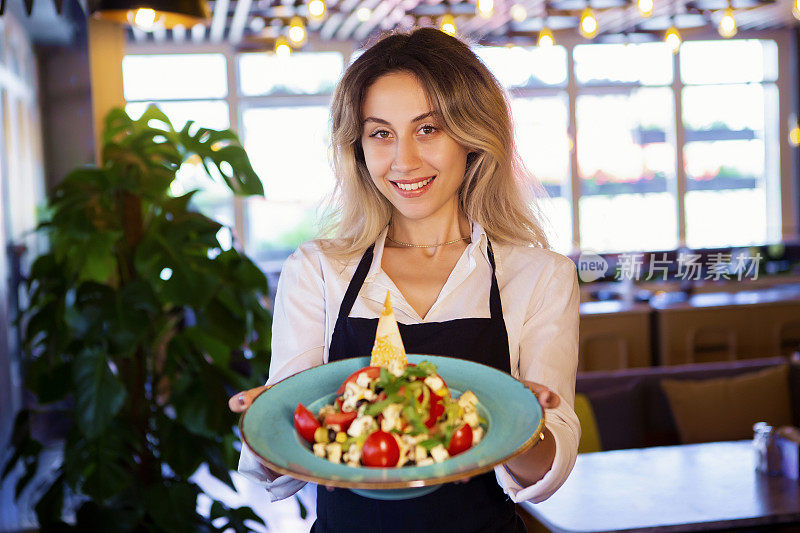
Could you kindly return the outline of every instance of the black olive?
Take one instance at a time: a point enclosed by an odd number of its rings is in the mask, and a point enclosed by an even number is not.
[[[328,432],[328,438],[330,442],[334,442],[336,437],[336,431],[332,430],[334,429],[329,429]]]
[[[369,403],[368,400],[364,399],[361,399],[356,402],[356,408],[360,407],[361,405]]]
[[[375,391],[376,394],[381,394],[379,393],[383,392],[384,388],[380,386],[376,386]]]

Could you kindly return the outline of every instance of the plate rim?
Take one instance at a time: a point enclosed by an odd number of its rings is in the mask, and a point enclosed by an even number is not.
[[[275,464],[270,461],[251,447],[244,428],[244,421],[249,409],[241,415],[238,425],[242,441],[261,464],[274,471],[300,480],[330,487],[381,490],[412,488],[441,484],[479,475],[488,472],[493,469],[499,464],[504,463],[524,453],[529,449],[540,439],[545,423],[546,416],[545,409],[540,407],[541,415],[538,426],[531,436],[521,445],[517,449],[495,461],[463,471],[442,476],[406,481],[360,481],[334,480],[285,468]],[[409,354],[412,355],[441,357],[473,363],[504,374],[514,380],[513,376],[486,364],[454,357],[431,354]],[[317,367],[311,367],[285,378],[263,389],[253,400],[252,404],[263,394],[277,384]],[[377,470],[393,470],[398,467],[386,468],[373,467]],[[538,396],[526,386],[525,388],[538,400]]]

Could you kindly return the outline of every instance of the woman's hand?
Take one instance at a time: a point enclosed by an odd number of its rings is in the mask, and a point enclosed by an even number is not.
[[[247,410],[254,400],[259,395],[270,387],[265,385],[244,391],[242,391],[234,395],[229,399],[228,404],[230,410],[235,413],[242,413]]]
[[[558,407],[560,404],[560,397],[555,393],[545,386],[535,382],[520,380],[524,385],[532,391],[537,398],[540,404],[543,409],[552,409]]]
[[[237,393],[230,398],[228,402],[229,409],[235,413],[242,413],[246,411],[253,402],[255,398],[270,387],[270,386],[265,385]],[[281,474],[271,470],[262,464],[260,466],[271,482],[281,476]]]

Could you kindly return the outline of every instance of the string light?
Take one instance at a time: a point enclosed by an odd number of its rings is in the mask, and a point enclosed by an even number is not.
[[[677,28],[673,25],[666,31],[664,39],[665,44],[669,47],[673,54],[678,54],[682,41],[680,34]]]
[[[517,22],[524,22],[527,18],[527,11],[525,7],[520,4],[513,4],[510,9],[510,14],[513,19]],[[796,1],[800,2],[800,0]]]
[[[637,5],[639,11],[641,15],[646,18],[652,16],[654,9],[654,0],[638,0]]]
[[[155,10],[148,8],[138,8],[133,15],[133,23],[139,28],[144,31],[151,31],[154,27],[156,25],[157,17]]]
[[[326,10],[326,3],[322,0],[311,0],[308,5],[308,10],[310,18],[314,20],[318,20],[323,18],[325,14]]]
[[[738,29],[733,10],[730,6],[726,8],[720,21],[718,29],[719,34],[724,38],[730,38],[736,35]]]
[[[795,18],[799,20],[800,20],[800,0],[794,0],[792,3],[792,12]]]
[[[290,43],[295,46],[301,46],[306,43],[307,34],[301,17],[292,17],[289,27],[288,34]]]
[[[368,21],[372,15],[372,10],[367,7],[362,7],[357,10],[356,15],[359,21],[364,22]]]
[[[540,30],[538,38],[537,43],[539,47],[550,47],[555,45],[555,41],[554,36],[551,30],[546,26],[545,26]]]
[[[275,48],[274,50],[276,55],[280,58],[287,58],[291,54],[292,50],[287,41],[285,37],[281,36],[276,39]]]
[[[580,18],[579,29],[580,33],[584,38],[591,39],[597,35],[598,29],[598,23],[593,11],[589,6],[583,10]]]
[[[494,6],[494,0],[478,0],[478,11],[481,16],[485,18],[489,18],[493,12]]]
[[[455,36],[457,30],[455,24],[454,17],[449,14],[445,14],[442,18],[440,26],[440,30],[448,35]]]

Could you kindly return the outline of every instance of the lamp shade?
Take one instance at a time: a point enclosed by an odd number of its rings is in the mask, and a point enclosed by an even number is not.
[[[156,14],[156,23],[166,28],[172,28],[178,25],[186,27],[191,27],[208,19],[210,15],[208,7],[205,0],[90,0],[89,5],[93,16],[127,24],[133,24],[135,13],[141,9],[152,9]]]

